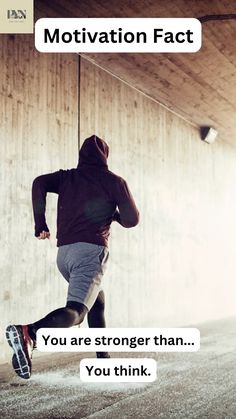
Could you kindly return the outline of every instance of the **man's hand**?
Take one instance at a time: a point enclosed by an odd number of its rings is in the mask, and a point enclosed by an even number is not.
[[[43,240],[47,238],[48,239],[50,239],[50,232],[44,231],[43,230],[37,238],[40,240]]]
[[[120,223],[120,214],[118,210],[117,209],[113,215],[113,217],[112,221],[116,221],[116,222]]]

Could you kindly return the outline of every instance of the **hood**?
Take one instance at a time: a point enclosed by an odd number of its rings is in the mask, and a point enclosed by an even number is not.
[[[101,139],[95,135],[92,135],[92,136],[86,139],[85,140],[81,147],[80,151],[79,152],[79,161],[78,165],[79,167],[84,166],[94,166],[104,168],[108,168],[107,161],[107,160],[109,153],[109,148],[105,141]]]

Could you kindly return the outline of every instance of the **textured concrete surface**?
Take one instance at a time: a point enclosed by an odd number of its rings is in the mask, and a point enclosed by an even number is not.
[[[93,354],[60,354],[35,357],[34,372],[31,379],[26,382],[15,376],[8,365],[4,364],[1,368],[0,401],[0,418],[25,418],[30,419],[39,418],[48,419],[53,418],[68,419],[91,418],[115,419],[134,418],[162,418],[191,419],[195,418],[230,419],[236,418],[236,330],[236,318],[231,318],[197,326],[201,333],[201,349],[198,353],[149,354],[150,357],[157,359],[158,365],[157,374],[158,378],[154,383],[146,384],[110,383],[106,384],[98,383],[94,384],[81,382],[79,376],[79,360],[84,357],[91,357]],[[136,354],[123,354],[119,357],[131,356]],[[144,356],[148,354],[138,354]]]
[[[38,318],[57,306],[64,304],[66,293],[64,287],[64,281],[57,269],[55,261],[56,255],[56,243],[55,239],[57,198],[55,194],[49,194],[47,200],[47,220],[51,233],[51,241],[38,241],[34,236],[34,225],[31,200],[31,186],[34,178],[42,174],[77,165],[78,142],[78,60],[74,54],[41,54],[35,50],[33,35],[15,35],[11,36],[0,34],[0,71],[1,75],[0,92],[0,154],[1,158],[0,171],[0,193],[3,205],[0,206],[0,235],[1,239],[0,268],[1,272],[0,279],[0,363],[7,361],[8,349],[2,337],[6,325],[18,321],[26,323]]]
[[[56,195],[51,193],[47,199],[47,221],[52,234],[50,241],[37,241],[33,236],[33,224],[31,202],[31,185],[33,178],[40,174],[77,165],[78,145],[78,119],[80,140],[94,133],[106,139],[110,146],[109,168],[127,180],[137,202],[140,213],[140,224],[134,229],[124,229],[116,223],[112,226],[109,264],[104,280],[106,299],[107,325],[111,327],[162,327],[183,325],[235,315],[236,273],[236,225],[235,221],[236,205],[235,185],[236,181],[236,149],[218,140],[214,145],[208,145],[201,141],[198,130],[130,87],[82,59],[78,76],[78,57],[74,54],[41,54],[34,50],[33,35],[6,36],[0,35],[0,67],[2,82],[0,86],[0,153],[1,157],[0,172],[0,221],[1,250],[0,255],[0,362],[5,362],[10,354],[3,338],[3,331],[6,325],[18,322],[27,323],[37,320],[56,307],[64,305],[66,294],[66,284],[56,267],[55,219]]]
[[[81,140],[93,132],[107,140],[111,151],[109,162],[111,170],[126,178],[140,210],[140,224],[133,229],[125,230],[115,223],[112,227],[112,235],[110,243],[110,259],[104,280],[106,295],[107,324],[111,327],[162,327],[185,325],[189,323],[198,323],[236,315],[235,304],[236,282],[236,248],[235,244],[236,230],[235,216],[236,206],[235,184],[236,180],[236,149],[218,140],[212,146],[200,140],[198,130],[130,87],[83,59],[80,64],[80,136]],[[121,60],[117,59],[117,69]]]

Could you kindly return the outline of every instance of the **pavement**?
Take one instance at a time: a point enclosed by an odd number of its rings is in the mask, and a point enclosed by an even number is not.
[[[193,326],[198,327],[201,333],[201,348],[198,352],[188,353],[112,353],[115,358],[130,357],[150,357],[157,360],[157,380],[151,383],[86,383],[81,381],[79,377],[79,364],[81,359],[94,357],[93,353],[59,353],[51,355],[44,354],[34,357],[32,377],[28,380],[23,380],[17,377],[9,364],[0,365],[0,418],[15,419],[19,418],[32,419],[36,418],[45,419],[74,419],[87,418],[118,419],[135,418],[144,419],[148,418],[179,419],[207,418],[216,419],[236,419],[236,318],[231,318]]]

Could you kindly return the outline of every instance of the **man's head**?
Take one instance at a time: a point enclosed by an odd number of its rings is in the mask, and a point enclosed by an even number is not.
[[[109,153],[109,148],[105,141],[101,139],[95,135],[92,135],[92,136],[86,139],[85,140],[81,147],[80,151],[79,152],[79,162],[78,166],[87,165],[101,167],[108,167],[107,164],[107,160]]]

